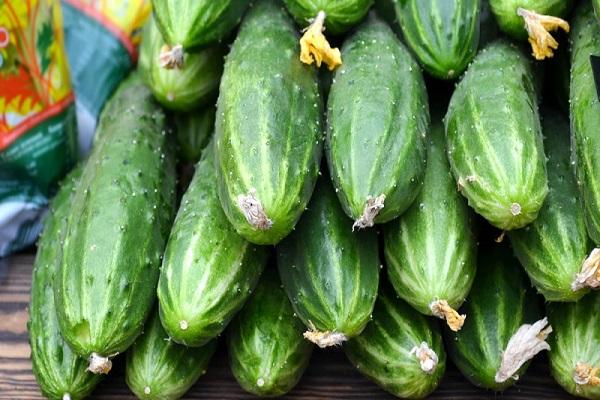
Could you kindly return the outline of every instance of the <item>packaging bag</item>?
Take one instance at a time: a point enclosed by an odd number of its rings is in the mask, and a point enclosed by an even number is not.
[[[66,43],[71,73],[71,78],[76,96],[77,117],[79,132],[79,151],[83,158],[90,150],[98,117],[106,100],[110,97],[121,81],[135,65],[138,56],[137,47],[141,38],[141,29],[151,13],[151,0],[62,0]]]
[[[64,42],[61,10],[59,0],[1,0],[0,5],[0,257],[22,248],[34,242],[41,228],[41,217],[49,199],[56,189],[57,183],[73,165],[77,158],[77,140],[74,98],[69,79],[69,72]]]

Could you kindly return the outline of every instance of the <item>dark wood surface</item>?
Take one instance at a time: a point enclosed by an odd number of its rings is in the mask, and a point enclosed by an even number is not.
[[[0,399],[41,399],[31,368],[26,326],[33,255],[20,255],[0,260]],[[293,399],[390,399],[394,398],[360,375],[349,363],[340,348],[326,351],[315,351],[309,367],[300,383],[286,398]],[[469,384],[452,365],[448,366],[446,375],[439,388],[429,398],[436,399],[543,399],[571,399],[550,377],[545,357],[538,357],[516,386],[501,394],[494,393],[479,389]],[[228,368],[226,349],[221,345],[207,372],[184,398],[189,399],[241,399],[252,398],[238,386]],[[97,388],[93,399],[135,399],[125,384],[123,376],[123,359],[116,361],[113,373]]]

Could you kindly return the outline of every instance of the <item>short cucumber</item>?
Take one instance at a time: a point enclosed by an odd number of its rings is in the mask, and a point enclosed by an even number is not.
[[[394,219],[408,208],[420,190],[425,169],[426,150],[425,139],[429,126],[429,113],[427,95],[421,70],[408,51],[386,24],[373,15],[345,41],[342,49],[343,65],[336,70],[328,100],[328,131],[326,141],[326,154],[337,194],[347,215],[355,221],[354,227],[365,228]]]
[[[435,315],[446,320],[453,329],[459,329],[465,319],[454,312],[462,304],[470,289],[475,276],[477,245],[473,230],[474,224],[474,216],[463,197],[458,193],[446,156],[443,127],[440,119],[436,118],[428,138],[428,159],[423,188],[412,206],[401,216],[384,227],[384,245],[388,276],[397,294],[420,312],[429,315]]]
[[[212,105],[215,100],[222,72],[224,51],[221,46],[213,46],[191,52],[186,51],[184,55],[185,63],[181,68],[167,69],[161,67],[157,61],[164,43],[153,17],[146,25],[144,29],[139,61],[139,65],[145,80],[156,98],[163,106],[169,109],[179,111],[190,111],[202,105]]]
[[[297,384],[308,364],[314,346],[303,338],[304,325],[296,316],[287,296],[281,287],[281,283],[276,270],[267,270],[263,275],[260,282],[252,296],[242,310],[232,322],[229,328],[228,347],[230,365],[234,376],[240,385],[249,392],[262,397],[281,396],[288,392]]]
[[[288,10],[299,24],[304,27],[310,20],[315,18],[320,11],[324,11],[326,15],[325,24],[328,32],[335,34],[343,33],[357,24],[364,18],[373,3],[373,0],[282,0]]]
[[[378,8],[384,12],[391,13],[388,18],[393,19],[401,31],[405,41],[425,70],[433,76],[440,79],[454,79],[462,74],[475,55],[479,44],[481,0],[457,0],[453,1],[441,0],[424,1],[420,0],[378,0]]]
[[[228,221],[222,210],[216,191],[216,177],[214,164],[213,145],[211,141],[196,168],[196,172],[188,189],[184,195],[167,244],[158,287],[161,320],[167,333],[175,342],[191,346],[201,346],[220,334],[234,315],[240,310],[258,282],[268,256],[267,248],[253,245],[238,235]]]
[[[531,324],[540,317],[540,309],[537,298],[531,289],[528,280],[506,246],[497,245],[491,249],[480,249],[478,271],[470,294],[460,311],[468,316],[462,329],[456,333],[446,329],[446,341],[449,357],[467,379],[478,386],[497,391],[501,391],[514,384],[525,371],[534,350],[548,349],[547,344],[543,341],[548,333],[544,320],[539,321],[533,326],[526,326],[521,330],[524,324]],[[522,347],[508,346],[509,342],[518,332]],[[523,331],[530,332],[530,337],[522,339]],[[511,359],[505,359],[507,355],[511,355]]]
[[[473,208],[493,225],[504,230],[521,228],[536,218],[548,191],[542,135],[533,74],[530,63],[520,51],[504,41],[495,41],[480,52],[465,74],[452,96],[445,120],[449,162],[460,190]]]
[[[139,337],[127,352],[125,377],[127,385],[139,399],[148,400],[175,400],[181,398],[196,381],[205,373],[211,358],[217,347],[217,341],[212,341],[202,347],[190,348],[176,344],[169,337],[162,327],[158,313],[156,311],[146,324],[144,333]]]
[[[583,212],[579,202],[579,191],[570,165],[569,125],[558,110],[547,109],[543,115],[543,122],[546,152],[548,156],[549,194],[536,220],[525,228],[508,232],[513,249],[537,290],[549,301],[576,301],[588,291],[585,289],[573,290],[572,286],[591,248],[585,225]]]
[[[99,382],[100,377],[87,371],[87,361],[74,353],[60,335],[53,292],[54,278],[60,265],[62,239],[64,235],[74,190],[77,186],[81,173],[79,166],[66,178],[51,205],[49,215],[46,219],[44,229],[38,244],[38,249],[33,271],[28,326],[33,371],[42,392],[47,398],[61,400],[70,399],[74,400],[86,398]]]
[[[597,93],[590,61],[590,55],[600,55],[600,25],[593,15],[591,6],[589,2],[585,2],[579,7],[573,22],[571,58],[570,111],[572,142],[575,148],[575,153],[577,177],[582,195],[586,224],[589,235],[596,244],[600,244],[600,189],[598,185],[600,178],[600,158],[597,153],[600,146],[600,100]]]
[[[246,239],[257,244],[276,244],[291,231],[308,203],[315,184],[322,152],[322,103],[315,69],[301,63],[298,57],[299,44],[295,27],[281,6],[274,1],[262,0],[255,4],[245,18],[238,35],[226,60],[218,104],[216,126],[216,152],[219,195],[225,213],[236,230]]]
[[[548,316],[554,330],[550,340],[551,351],[549,355],[551,372],[556,381],[567,391],[575,396],[596,400],[600,399],[600,375],[597,369],[593,375],[592,369],[600,367],[600,311],[600,292],[594,292],[587,295],[577,302],[573,303],[547,303]]]
[[[133,75],[121,85],[101,116],[95,145],[82,173],[81,180],[72,202],[68,219],[60,271],[56,277],[55,296],[61,333],[73,350],[82,357],[90,357],[90,368],[93,372],[107,373],[112,365],[108,358],[126,350],[140,333],[155,300],[160,263],[174,212],[175,194],[175,177],[174,158],[170,138],[166,134],[163,113],[137,75]]]
[[[297,314],[309,329],[305,334],[306,338],[323,347],[340,344],[346,340],[359,334],[364,328],[369,320],[377,294],[380,266],[376,233],[372,231],[353,232],[348,224],[349,220],[344,213],[327,178],[323,177],[318,184],[307,210],[293,232],[277,246],[277,263],[284,288]]]
[[[392,289],[382,284],[371,321],[360,335],[350,340],[344,346],[344,350],[350,361],[362,373],[387,391],[400,398],[418,399],[423,398],[435,390],[444,374],[446,363],[446,356],[438,325],[418,313],[406,303],[396,297]]]

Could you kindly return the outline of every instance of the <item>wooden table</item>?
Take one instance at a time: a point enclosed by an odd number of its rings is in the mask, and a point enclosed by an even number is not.
[[[33,255],[19,255],[6,259],[0,259],[0,399],[42,399],[31,370],[27,332],[26,328]],[[298,386],[285,398],[294,399],[392,399],[394,398],[363,377],[351,366],[340,349],[315,351],[310,365]],[[500,395],[476,388],[468,383],[452,365],[448,366],[446,375],[439,388],[430,398],[435,399],[543,399],[571,399],[550,377],[545,357],[538,356],[522,379],[512,388]],[[228,367],[225,347],[221,345],[207,372],[184,398],[189,399],[240,399],[253,398],[238,386]],[[97,389],[93,399],[135,399],[125,384],[123,374],[123,359],[116,361],[114,371]]]

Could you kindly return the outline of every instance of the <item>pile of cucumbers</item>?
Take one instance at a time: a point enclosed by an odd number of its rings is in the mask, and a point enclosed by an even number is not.
[[[125,80],[103,110],[91,155],[65,179],[52,204],[39,245],[33,275],[29,329],[33,369],[43,394],[52,399],[73,400],[88,397],[117,356],[126,358],[126,383],[140,399],[178,399],[204,374],[220,339],[226,342],[232,374],[245,390],[259,396],[280,396],[293,389],[307,367],[314,347],[340,347],[359,371],[398,398],[422,398],[434,391],[443,377],[448,359],[475,385],[499,392],[516,383],[537,353],[547,352],[553,377],[571,395],[600,400],[600,292],[600,220],[600,93],[596,90],[590,55],[600,55],[600,1],[592,0],[256,0],[153,0],[154,15],[145,28],[138,70]]]

